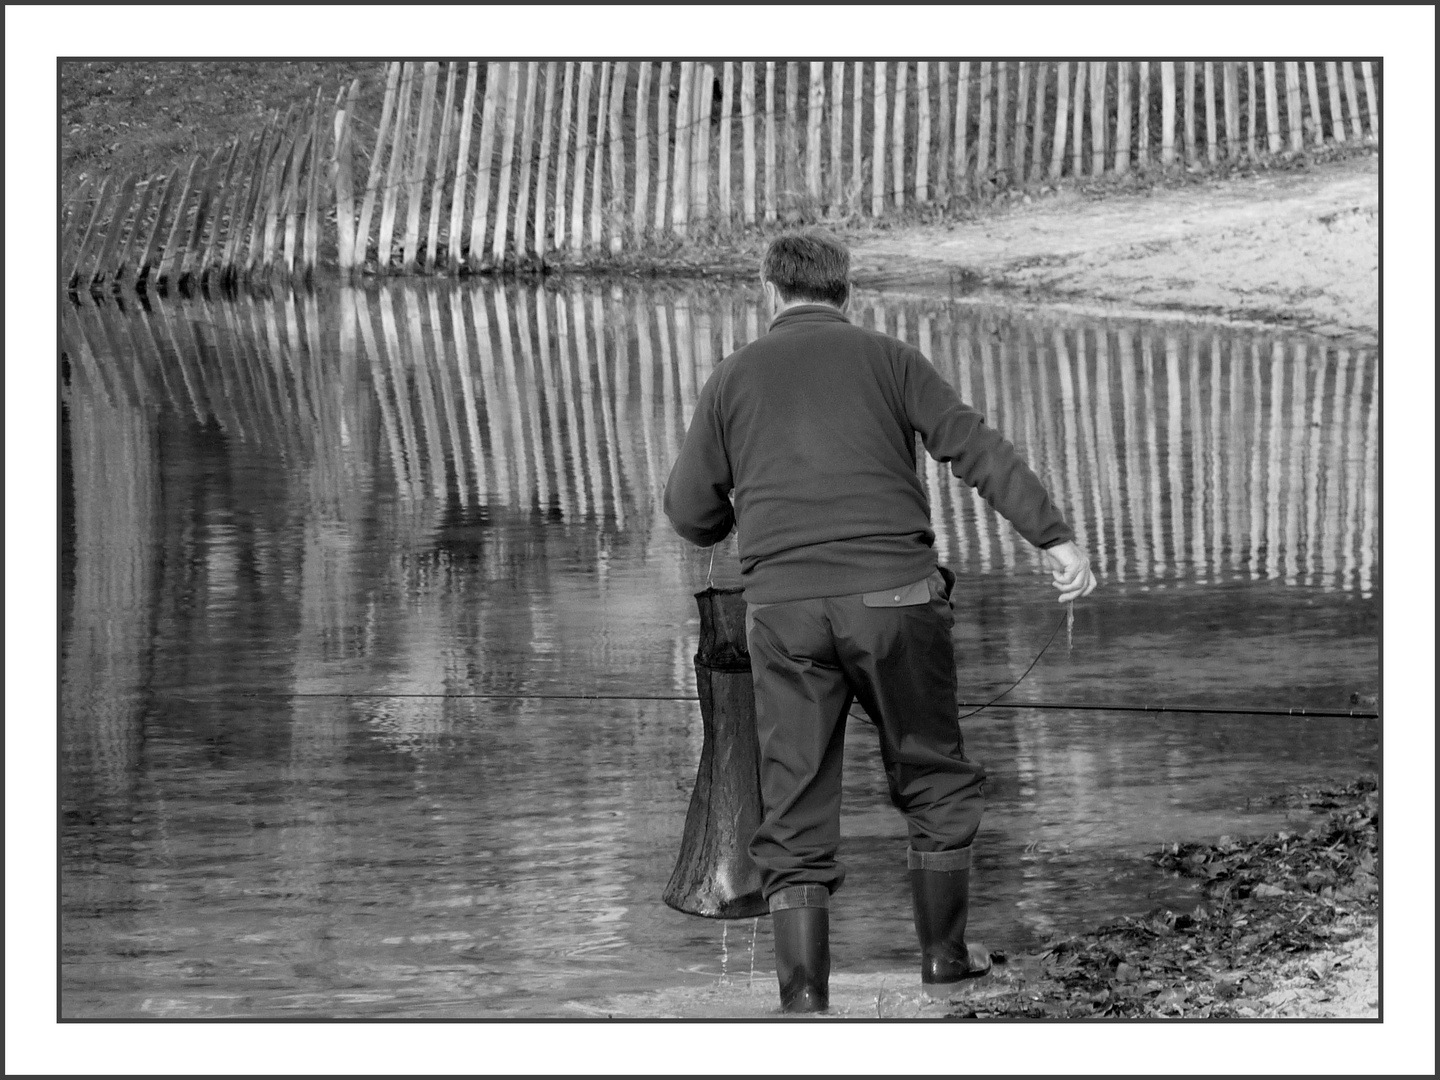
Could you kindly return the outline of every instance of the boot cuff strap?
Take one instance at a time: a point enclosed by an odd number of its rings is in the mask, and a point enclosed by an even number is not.
[[[920,869],[946,872],[970,869],[972,848],[968,846],[962,848],[945,851],[933,852],[917,851],[911,847],[907,853],[907,865],[909,869]]]
[[[823,885],[810,884],[789,887],[781,890],[769,897],[768,904],[771,913],[783,910],[808,907],[828,909],[830,894],[828,888]]]

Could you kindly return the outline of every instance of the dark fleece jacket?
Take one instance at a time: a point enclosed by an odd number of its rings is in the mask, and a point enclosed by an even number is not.
[[[677,532],[704,547],[723,540],[738,522],[742,580],[749,603],[771,603],[889,589],[924,578],[937,564],[927,496],[915,470],[915,434],[919,433],[929,454],[973,487],[1031,543],[1045,548],[1074,537],[1043,485],[1007,441],[964,403],[920,350],[894,338],[853,325],[838,309],[821,303],[791,307],[774,319],[768,333],[722,360],[702,389],[692,421],[667,483],[664,508]]]

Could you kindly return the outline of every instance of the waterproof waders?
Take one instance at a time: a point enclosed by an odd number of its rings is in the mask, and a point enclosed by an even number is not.
[[[828,891],[824,886],[804,885],[781,890],[770,898],[769,904],[773,919],[774,944],[782,1013],[824,1012],[829,1008],[828,979],[830,971],[828,932]]]
[[[932,853],[910,851],[908,861],[916,930],[922,953],[921,974],[923,984],[947,984],[988,974],[992,965],[988,950],[977,944],[967,944],[965,940],[969,901],[970,847],[956,851]]]

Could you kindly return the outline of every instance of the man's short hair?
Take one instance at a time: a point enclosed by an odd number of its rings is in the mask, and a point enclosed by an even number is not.
[[[832,235],[817,228],[802,232],[784,235],[771,242],[766,251],[762,266],[762,279],[774,283],[785,303],[798,301],[824,303],[843,308],[848,298],[850,259],[847,247]]]

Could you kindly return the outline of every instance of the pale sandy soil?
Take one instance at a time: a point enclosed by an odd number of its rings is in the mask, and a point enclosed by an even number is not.
[[[1373,1018],[1378,1016],[1379,992],[1378,961],[1378,928],[1372,923],[1343,944],[1295,958],[1275,967],[1269,976],[1276,988],[1260,999],[1261,1008],[1256,1014],[1263,1017]]]
[[[888,288],[946,281],[950,273],[1009,294],[1011,299],[1194,314],[1289,325],[1329,335],[1372,342],[1379,330],[1379,158],[1363,156],[1301,170],[1272,172],[1096,199],[1073,191],[1054,192],[977,221],[899,227],[852,239],[853,273],[859,285]]]

